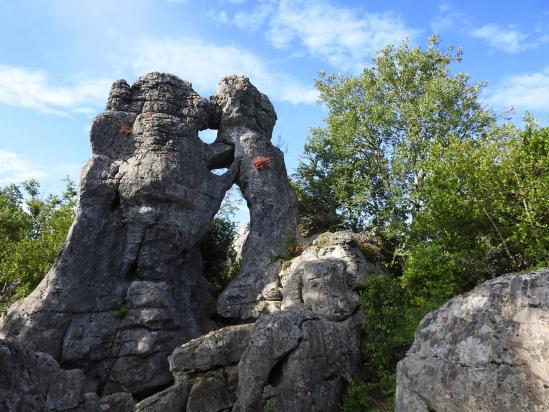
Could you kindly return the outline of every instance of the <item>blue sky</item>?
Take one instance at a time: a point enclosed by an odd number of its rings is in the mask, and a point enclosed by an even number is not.
[[[88,129],[93,116],[103,110],[111,83],[123,77],[130,83],[149,71],[170,72],[192,82],[195,89],[205,97],[210,96],[222,76],[235,73],[248,75],[254,84],[271,98],[279,117],[273,140],[280,136],[287,146],[286,162],[290,173],[297,166],[309,128],[321,125],[327,111],[315,104],[316,94],[313,85],[319,71],[355,74],[369,64],[375,51],[388,43],[398,44],[407,37],[412,45],[425,45],[430,34],[440,33],[442,46],[455,45],[464,49],[463,63],[454,70],[467,72],[475,82],[488,81],[482,99],[499,113],[514,106],[518,119],[527,110],[535,114],[543,125],[549,124],[549,4],[546,0],[445,2],[421,0],[366,1],[228,0],[50,0],[3,0],[0,5],[0,186],[36,177],[46,192],[61,192],[66,174],[78,181],[79,171],[89,157]]]

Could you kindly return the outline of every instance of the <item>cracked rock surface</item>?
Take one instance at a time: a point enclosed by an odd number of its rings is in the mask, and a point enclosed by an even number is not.
[[[11,340],[0,340],[0,395],[0,410],[8,412],[59,412],[63,411],[82,412],[98,412],[102,411],[121,412],[133,412],[134,403],[130,393],[116,393],[100,398],[96,393],[88,392],[83,371],[78,369],[66,370],[61,369],[58,363],[47,353],[34,352],[21,343]]]
[[[206,232],[209,223],[217,211],[226,191],[233,183],[238,167],[231,163],[233,146],[222,144],[207,145],[198,138],[198,130],[216,126],[219,120],[215,106],[192,90],[191,84],[172,75],[152,73],[142,77],[131,87],[124,81],[114,82],[106,110],[94,119],[90,133],[92,156],[81,175],[77,216],[63,249],[51,270],[32,294],[10,308],[1,325],[1,335],[19,339],[34,350],[50,353],[64,368],[83,368],[90,386],[101,395],[123,391],[142,397],[172,382],[166,358],[174,348],[217,327],[211,318],[215,313],[215,301],[209,284],[202,276],[201,258],[197,244]],[[210,171],[213,162],[220,166],[220,159],[229,162],[221,165],[230,169],[219,177]]]
[[[437,310],[430,313],[424,318],[416,331],[414,343],[403,360],[398,364],[397,377],[396,411],[408,412],[449,411],[547,411],[549,403],[549,268],[544,268],[530,273],[502,276],[484,283],[468,293],[455,297]]]
[[[172,396],[174,392],[187,396],[186,407],[188,412],[201,411],[286,411],[290,412],[338,410],[342,395],[349,381],[360,378],[360,338],[363,316],[359,309],[357,289],[364,285],[370,274],[382,272],[379,263],[364,257],[359,248],[360,237],[350,232],[324,233],[300,246],[306,249],[298,256],[285,262],[286,267],[278,276],[277,283],[279,298],[272,313],[263,315],[253,323],[225,327],[195,339],[176,349],[170,357],[170,368],[176,383],[166,395]],[[178,390],[179,382],[187,382],[186,388]]]
[[[236,181],[247,203],[250,213],[250,221],[249,232],[243,245],[241,254],[242,260],[240,272],[222,293],[217,302],[218,313],[227,318],[241,320],[255,320],[262,314],[277,310],[272,301],[279,300],[278,275],[280,264],[276,258],[288,256],[288,242],[296,237],[297,219],[297,203],[295,194],[289,182],[282,152],[271,143],[272,131],[277,118],[273,107],[268,98],[254,87],[247,78],[239,76],[230,76],[221,80],[217,91],[211,100],[221,109],[221,114],[217,142],[234,145],[234,155],[240,165],[238,176]]]

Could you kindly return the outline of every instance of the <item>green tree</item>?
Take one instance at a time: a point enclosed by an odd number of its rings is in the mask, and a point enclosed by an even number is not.
[[[438,49],[438,37],[432,37],[426,50],[419,47],[410,48],[406,42],[399,47],[387,46],[374,57],[372,67],[365,69],[359,76],[327,75],[322,73],[316,83],[321,103],[327,106],[329,112],[325,127],[313,130],[305,147],[306,161],[301,163],[295,176],[296,183],[302,193],[309,195],[300,200],[319,205],[333,215],[331,221],[342,221],[344,225],[355,230],[373,230],[390,236],[401,236],[422,207],[421,196],[425,174],[423,163],[435,143],[444,143],[452,136],[465,140],[485,135],[495,121],[492,113],[483,109],[478,100],[482,84],[471,84],[466,73],[451,74],[450,66],[461,61],[461,51],[450,48],[445,52]],[[306,211],[313,208],[302,205],[301,209]],[[307,219],[314,212],[304,214]]]
[[[524,269],[535,265],[547,263],[549,250],[549,209],[547,205],[547,189],[549,181],[549,128],[538,128],[530,124],[522,131],[509,124],[497,128],[485,139],[463,141],[452,137],[446,145],[438,144],[434,146],[430,157],[424,163],[426,174],[422,199],[424,208],[412,224],[408,256],[404,270],[403,281],[406,285],[415,289],[418,295],[438,295],[443,299],[470,289],[480,282],[502,273]]]
[[[373,410],[391,410],[391,401],[394,395],[396,363],[402,358],[413,341],[414,330],[426,313],[436,308],[455,295],[466,291],[488,278],[508,272],[546,264],[549,260],[549,209],[547,205],[547,189],[549,181],[549,128],[539,128],[530,123],[522,132],[512,125],[497,126],[486,138],[475,140],[462,140],[453,136],[446,142],[433,144],[429,157],[423,163],[426,176],[423,183],[422,206],[410,228],[402,276],[373,276],[360,295],[361,306],[365,316],[363,354],[365,381],[351,383],[341,409],[350,411]]]
[[[207,234],[201,244],[201,248],[203,263],[203,275],[209,280],[213,287],[216,294],[220,293],[238,272],[240,265],[239,260],[233,246],[234,240],[236,234],[235,223],[228,219],[219,217],[215,217],[209,225]]]
[[[18,186],[11,185],[0,189],[0,243],[5,246],[0,250],[0,259],[6,250],[6,245],[16,242],[23,238],[32,229],[32,224],[31,217],[23,210],[23,196]]]
[[[234,248],[234,242],[236,234],[236,226],[233,220],[235,214],[238,209],[239,196],[236,192],[236,187],[232,187],[227,193],[221,205],[220,209],[208,227],[208,231],[200,244],[203,262],[203,274],[212,285],[216,294],[220,293],[224,288],[234,277],[238,273],[240,266],[240,261]]]
[[[64,242],[73,220],[76,206],[76,191],[73,182],[67,179],[66,189],[61,197],[50,195],[45,198],[41,197],[39,183],[33,180],[28,181],[19,186],[13,185],[0,189],[0,235],[3,246],[0,251],[0,309],[5,308],[8,304],[29,294],[38,284],[49,270]]]

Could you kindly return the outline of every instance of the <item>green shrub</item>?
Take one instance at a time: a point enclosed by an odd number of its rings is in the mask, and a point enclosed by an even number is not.
[[[203,264],[203,274],[211,283],[216,293],[220,293],[236,275],[240,268],[240,260],[237,256],[233,246],[236,233],[235,227],[235,223],[226,218],[215,217],[208,227],[208,231],[200,246],[202,254]]]
[[[425,315],[430,311],[440,306],[445,301],[438,294],[421,294],[414,290],[405,286],[402,282],[402,278],[385,275],[375,275],[370,277],[367,285],[360,293],[361,306],[365,316],[363,331],[362,359],[363,363],[364,381],[351,383],[344,397],[342,407],[344,411],[388,411],[392,409],[396,386],[396,365],[403,357],[413,342],[415,329]]]
[[[387,410],[375,400],[375,395],[376,385],[371,383],[358,381],[354,381],[349,384],[341,405],[340,412],[384,412]]]
[[[11,303],[28,295],[40,282],[52,266],[66,238],[74,217],[76,205],[76,191],[73,183],[68,179],[66,189],[61,197],[50,195],[44,198],[40,193],[40,187],[37,181],[31,180],[19,186],[13,185],[0,189],[0,257],[0,311],[5,310]]]
[[[124,300],[121,305],[118,309],[116,315],[119,320],[122,320],[128,313],[129,309],[127,300]]]

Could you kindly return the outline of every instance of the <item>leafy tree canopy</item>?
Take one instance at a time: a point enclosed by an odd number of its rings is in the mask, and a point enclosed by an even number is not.
[[[373,65],[357,76],[329,75],[322,73],[316,83],[321,103],[327,106],[329,112],[325,127],[312,130],[305,149],[306,161],[299,166],[296,177],[301,199],[314,198],[317,207],[332,214],[330,221],[357,230],[372,229],[377,232],[384,231],[402,233],[403,227],[421,210],[421,194],[426,173],[423,164],[435,143],[447,143],[452,136],[462,140],[485,136],[494,124],[493,112],[481,108],[478,98],[483,85],[470,82],[466,73],[451,74],[451,64],[461,62],[461,51],[450,48],[446,51],[439,50],[437,36],[430,38],[427,50],[419,47],[410,48],[406,42],[399,47],[389,46],[380,51],[373,60]],[[322,229],[325,214],[320,214],[318,219],[304,204],[301,211],[304,217],[310,220],[308,231]]]
[[[73,182],[67,179],[67,186],[61,197],[50,195],[44,198],[41,196],[39,183],[34,180],[27,181],[20,185],[11,185],[0,189],[0,242],[2,246],[0,250],[0,310],[4,308],[10,303],[27,295],[35,288],[50,268],[63,244],[74,217],[76,206],[76,190]]]

